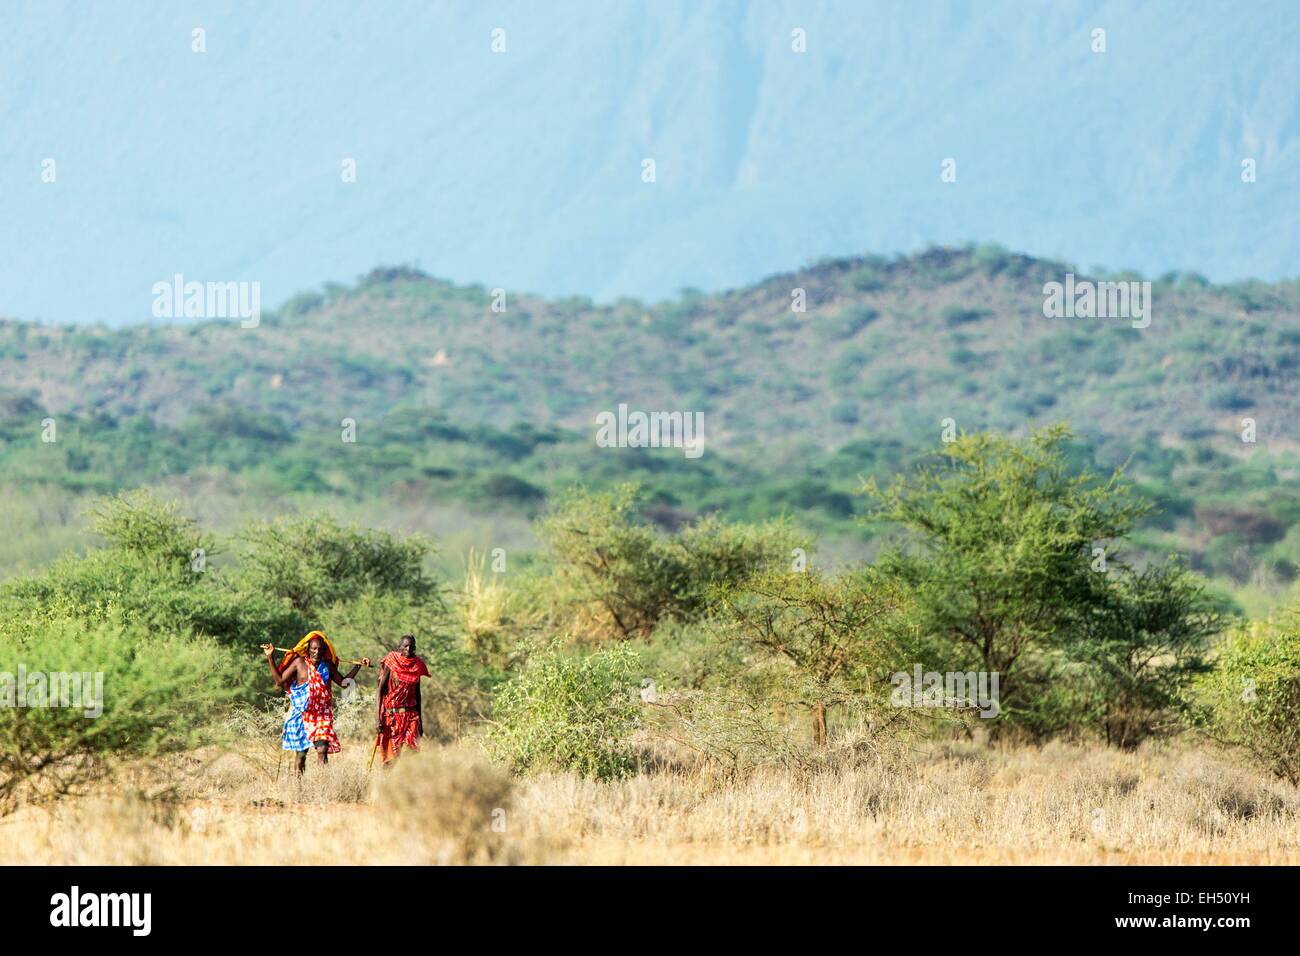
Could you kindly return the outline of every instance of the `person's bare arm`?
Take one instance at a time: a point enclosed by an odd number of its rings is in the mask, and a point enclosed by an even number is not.
[[[369,666],[370,662],[368,658],[362,658],[360,662],[356,664],[346,676],[340,678],[337,670],[332,664],[330,668],[332,681],[342,686],[346,680],[347,681],[355,678],[362,666]]]
[[[286,682],[293,669],[293,661],[285,670],[283,675],[273,660],[274,648],[272,644],[269,643],[261,645],[274,680],[277,686],[282,689],[287,686]]]

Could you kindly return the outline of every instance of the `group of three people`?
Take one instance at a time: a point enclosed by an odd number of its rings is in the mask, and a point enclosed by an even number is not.
[[[274,645],[261,645],[277,687],[289,693],[289,709],[282,736],[282,750],[297,752],[297,771],[300,776],[305,770],[308,752],[315,750],[319,764],[327,764],[328,756],[342,749],[334,725],[332,685],[354,679],[361,667],[371,665],[369,658],[363,658],[345,675],[340,676],[338,655],[328,638],[321,631],[313,631],[286,653],[278,667],[274,660]],[[388,653],[380,663],[376,709],[376,746],[385,764],[396,758],[405,746],[417,751],[421,730],[419,678],[430,676],[426,664],[416,653],[415,637],[408,634],[401,637],[397,650]]]

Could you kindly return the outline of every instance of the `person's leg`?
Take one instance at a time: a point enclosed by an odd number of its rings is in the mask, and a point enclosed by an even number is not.
[[[328,741],[315,741],[314,746],[317,754],[318,764],[323,765],[327,764],[328,760]]]
[[[403,714],[395,714],[389,740],[389,757],[388,764],[396,764],[403,751],[407,731],[403,719]]]
[[[394,763],[399,759],[404,748],[410,746],[410,715],[404,711],[393,715],[393,725],[391,730],[390,745],[391,758],[389,762]]]
[[[296,752],[297,762],[296,761],[298,777],[302,777],[305,771],[307,755],[308,751],[306,750]]]

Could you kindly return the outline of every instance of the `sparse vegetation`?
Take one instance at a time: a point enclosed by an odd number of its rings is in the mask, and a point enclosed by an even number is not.
[[[1214,667],[1196,681],[1192,694],[1192,721],[1211,738],[1248,753],[1265,768],[1295,786],[1300,786],[1300,726],[1295,719],[1300,702],[1300,621],[1293,610],[1280,620],[1242,624],[1224,645]]]
[[[627,739],[636,725],[638,710],[634,702],[638,677],[636,652],[626,644],[586,654],[574,654],[556,646],[541,648],[529,655],[523,670],[501,688],[495,702],[493,725],[487,739],[490,750],[519,773],[542,770],[570,771],[603,780],[625,777],[636,768]]]
[[[1300,510],[1289,491],[1300,463],[1290,446],[1243,441],[1235,413],[1292,402],[1280,347],[1224,356],[1216,343],[1273,335],[1268,318],[1300,311],[1291,285],[1220,287],[1177,274],[1161,280],[1162,295],[1195,306],[1155,347],[1127,329],[1031,322],[997,342],[987,330],[1017,320],[1056,265],[984,246],[820,264],[801,275],[811,314],[792,317],[783,281],[715,296],[692,290],[657,306],[521,299],[483,345],[482,288],[454,287],[406,266],[298,298],[265,322],[254,350],[208,326],[42,336],[21,323],[0,323],[0,369],[24,368],[0,403],[0,454],[13,533],[0,547],[0,656],[32,669],[103,672],[105,716],[90,723],[74,709],[0,709],[0,828],[44,808],[33,839],[48,850],[62,826],[84,826],[96,861],[236,859],[302,803],[374,825],[369,862],[485,863],[679,859],[733,852],[746,861],[930,858],[1156,861],[1171,857],[1271,861],[1295,857],[1300,757],[1294,732]],[[410,632],[433,672],[421,691],[427,752],[366,775],[370,687],[340,703],[341,758],[299,782],[275,777],[277,707],[255,645],[294,642],[310,629],[326,630],[349,656],[378,656]],[[594,400],[612,386],[706,411],[707,455],[686,460],[678,449],[595,449],[587,432]],[[899,703],[891,679],[913,671],[1001,676],[995,721],[960,695]],[[84,396],[50,395],[24,376],[58,354],[81,362]],[[395,332],[345,351],[333,339],[339,323],[359,320]],[[332,401],[345,394],[361,440],[341,443]],[[1156,385],[1167,414],[1158,429],[1138,413]],[[38,440],[50,402],[61,406],[58,441]],[[1046,410],[1087,423],[1086,437],[1043,422]],[[314,860],[311,848],[267,851],[267,863]],[[108,364],[131,389],[130,404],[105,387]],[[321,373],[308,381],[293,372],[310,353]],[[964,431],[952,442],[935,442],[947,417]],[[220,818],[199,829],[184,823],[197,809]],[[913,348],[938,326],[950,342]]]

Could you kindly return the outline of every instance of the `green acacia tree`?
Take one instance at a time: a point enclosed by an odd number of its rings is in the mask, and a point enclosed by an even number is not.
[[[1068,649],[1068,658],[1086,665],[1088,700],[1081,722],[1099,727],[1108,744],[1130,750],[1147,738],[1177,725],[1181,695],[1195,677],[1210,670],[1206,657],[1209,639],[1225,626],[1222,610],[1207,592],[1203,583],[1177,560],[1137,570],[1122,568],[1109,583],[1105,599],[1087,608],[1081,622],[1082,638]]]
[[[906,584],[917,604],[922,632],[934,642],[928,651],[953,669],[966,670],[973,666],[1000,674],[1001,714],[1016,720],[1018,686],[1031,681],[1056,649],[1077,636],[1080,611],[1104,599],[1107,575],[1097,572],[1094,550],[1124,537],[1151,506],[1134,498],[1119,468],[1106,478],[1070,467],[1065,451],[1071,434],[1066,425],[1055,425],[1020,440],[988,433],[963,434],[941,448],[942,459],[880,488],[872,478],[863,487],[877,502],[870,520],[900,524],[907,534],[885,547],[879,561],[882,570]],[[1106,555],[1109,569],[1121,566],[1117,553]]]
[[[788,524],[778,521],[762,525],[730,524],[708,516],[674,534],[665,534],[638,517],[641,500],[635,485],[623,485],[611,491],[592,493],[580,488],[571,490],[537,526],[538,535],[546,547],[549,572],[540,585],[556,628],[592,642],[647,638],[662,621],[695,621],[707,613],[713,588],[733,583],[762,568],[789,563],[793,547],[800,542]]]
[[[192,519],[182,514],[177,503],[163,500],[147,489],[139,489],[101,498],[90,508],[93,530],[106,540],[114,551],[150,560],[155,566],[178,572],[188,571],[191,563],[201,554],[205,560],[216,554],[216,545],[211,536],[202,531]]]
[[[239,583],[249,590],[283,600],[304,615],[314,617],[332,605],[355,600],[367,593],[400,595],[410,604],[443,609],[437,582],[424,572],[425,561],[433,552],[433,543],[421,536],[402,537],[386,531],[343,526],[329,513],[286,517],[269,522],[254,522],[244,530]]]
[[[63,556],[39,572],[0,584],[0,619],[14,626],[31,626],[30,622],[62,614],[96,622],[115,615],[123,622],[165,634],[187,631],[232,645],[254,645],[266,640],[287,640],[305,632],[309,620],[271,593],[233,587],[230,576],[209,562],[219,549],[214,538],[181,513],[177,505],[142,490],[99,499],[91,509],[95,530],[105,541],[105,547]]]
[[[768,569],[722,592],[714,624],[723,640],[736,642],[748,651],[743,668],[752,680],[766,663],[777,663],[782,669],[768,672],[774,699],[792,701],[806,707],[811,719],[812,741],[817,748],[826,745],[828,711],[838,704],[876,705],[886,700],[887,673],[901,667],[914,652],[909,649],[911,604],[902,587],[869,568],[829,576],[812,568],[802,572]]]
[[[76,793],[130,759],[184,751],[212,737],[212,719],[229,703],[246,692],[247,677],[234,650],[188,633],[159,633],[138,624],[125,622],[116,612],[93,622],[57,610],[33,609],[0,619],[0,730],[0,815],[12,809],[21,800],[38,801]]]

